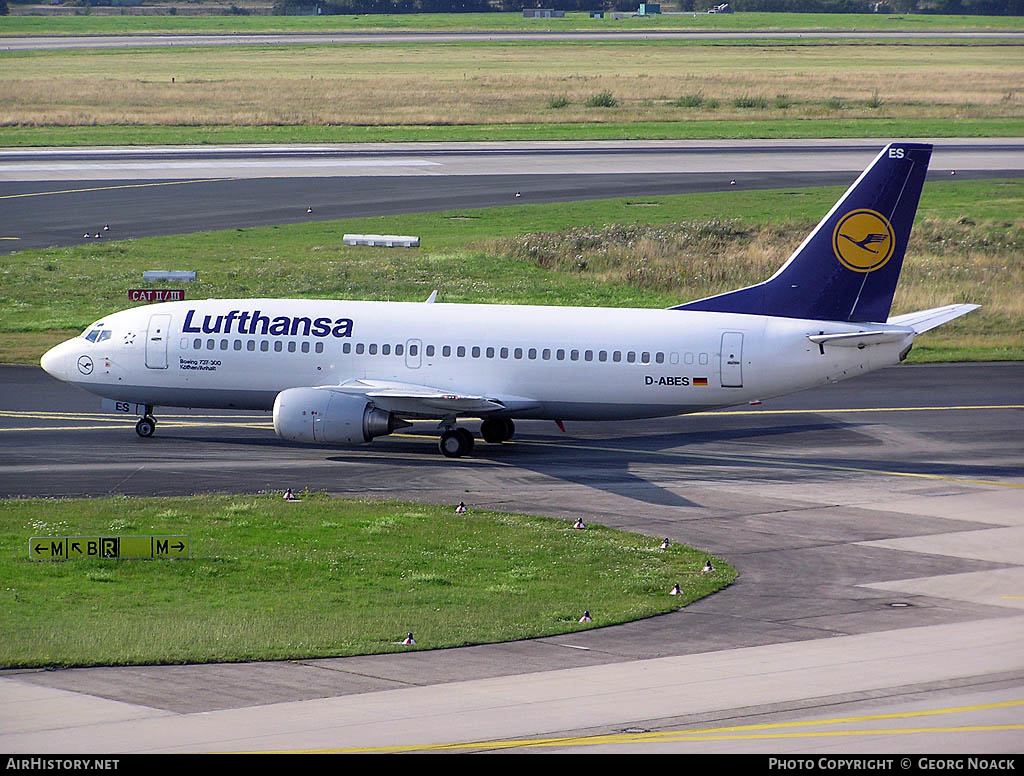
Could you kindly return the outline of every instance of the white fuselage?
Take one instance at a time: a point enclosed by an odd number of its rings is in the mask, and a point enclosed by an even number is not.
[[[885,324],[854,324],[695,311],[276,299],[175,301],[130,309],[105,317],[94,326],[110,333],[89,341],[84,335],[63,343],[43,357],[48,372],[105,398],[148,405],[270,410],[278,393],[288,388],[329,386],[360,379],[419,385],[501,399],[509,417],[596,420],[667,416],[766,398],[857,375],[897,362],[914,338],[908,327],[905,339],[860,347],[819,346],[807,338],[821,332],[868,332]],[[442,415],[408,410],[405,414],[438,417]]]

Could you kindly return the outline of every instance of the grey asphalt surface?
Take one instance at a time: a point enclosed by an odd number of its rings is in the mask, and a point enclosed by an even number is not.
[[[885,142],[876,140],[837,140],[829,141],[750,141],[702,143],[682,141],[562,143],[391,144],[279,147],[100,149],[0,149],[0,245],[9,251],[90,243],[98,232],[107,240],[289,223],[481,207],[709,191],[779,189],[850,184]],[[929,179],[1015,177],[1024,174],[1024,142],[1013,140],[952,140],[938,141]]]
[[[977,523],[879,510],[877,499],[969,492],[977,481],[1023,482],[1020,452],[1024,448],[1023,363],[895,367],[864,379],[804,392],[730,414],[700,415],[632,423],[570,424],[566,436],[547,423],[521,423],[514,443],[495,447],[480,443],[474,457],[454,462],[439,456],[430,424],[418,424],[413,435],[379,440],[361,449],[326,449],[279,442],[269,428],[241,428],[227,424],[259,419],[241,412],[210,420],[186,411],[157,412],[158,435],[146,441],[135,436],[130,420],[95,429],[97,408],[98,400],[31,367],[0,367],[4,417],[0,418],[0,491],[5,497],[275,491],[308,487],[342,495],[370,495],[575,517],[671,538],[728,558],[741,573],[735,585],[682,611],[641,622],[550,639],[400,655],[246,665],[89,669],[18,673],[22,680],[173,711],[193,712],[505,675],[1005,616],[1014,610],[925,596],[893,595],[858,587],[861,583],[996,569],[1005,564],[865,547],[857,542],[973,530]],[[47,419],[45,412],[72,413]]]
[[[693,31],[679,30],[555,32],[551,30],[518,32],[369,32],[246,34],[145,34],[123,35],[25,36],[0,36],[0,50],[17,51],[33,51],[63,49],[98,49],[246,45],[336,45],[402,43],[440,43],[476,41],[502,42],[531,41],[554,41],[653,40],[669,41],[718,40],[869,40],[873,39],[932,40],[1018,41],[1024,37],[1020,31],[830,31]]]
[[[729,180],[720,173],[641,174],[553,176],[549,175],[469,176],[445,176],[442,180],[427,176],[272,178],[197,181],[180,186],[135,187],[132,180],[36,182],[0,182],[0,195],[63,191],[71,193],[0,200],[0,209],[6,221],[1,235],[20,239],[4,244],[9,250],[65,246],[86,243],[85,232],[94,233],[105,224],[112,228],[102,239],[125,239],[213,230],[467,208],[632,196],[649,196],[730,189]],[[851,183],[855,174],[827,173],[751,174],[737,189],[779,188]],[[526,193],[517,200],[516,191]]]

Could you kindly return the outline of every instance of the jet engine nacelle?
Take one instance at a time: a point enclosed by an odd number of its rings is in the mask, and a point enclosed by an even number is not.
[[[276,434],[280,437],[291,441],[336,444],[361,444],[369,442],[375,437],[388,434],[396,429],[411,425],[389,412],[377,408],[364,397],[320,388],[291,388],[278,393],[273,408],[273,421]]]

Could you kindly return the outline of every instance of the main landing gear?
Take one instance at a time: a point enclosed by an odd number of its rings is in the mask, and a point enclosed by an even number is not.
[[[439,445],[439,449],[445,457],[456,458],[471,454],[474,447],[474,440],[472,435],[467,429],[459,427],[460,428],[451,428],[443,432],[440,438]]]
[[[500,443],[511,439],[515,431],[515,426],[512,420],[508,418],[488,418],[482,421],[480,429],[482,438],[489,443]]]
[[[150,437],[154,434],[156,426],[156,420],[152,415],[152,406],[146,406],[146,415],[138,420],[135,429],[137,434],[141,437],[146,438]]]
[[[475,442],[471,432],[464,428],[448,426],[441,436],[439,446],[441,453],[447,457],[454,458],[470,455],[473,451]],[[507,418],[487,418],[481,424],[481,435],[486,442],[499,444],[510,439],[516,430],[513,421]]]

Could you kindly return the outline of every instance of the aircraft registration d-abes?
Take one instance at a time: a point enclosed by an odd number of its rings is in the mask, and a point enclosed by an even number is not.
[[[293,299],[242,299],[169,302],[138,307],[104,316],[79,336],[50,349],[40,360],[47,373],[105,398],[104,406],[135,412],[140,437],[154,434],[156,406],[272,410],[275,433],[287,440],[335,445],[361,444],[409,425],[408,419],[438,419],[441,453],[454,458],[472,453],[475,439],[459,418],[481,418],[480,434],[490,444],[512,438],[515,419],[615,420],[671,416],[764,399],[864,374],[903,361],[919,334],[978,307],[962,303],[890,318],[890,310],[932,150],[927,144],[893,143],[886,146],[775,274],[759,284],[666,309],[623,309],[461,304],[413,303]]]

